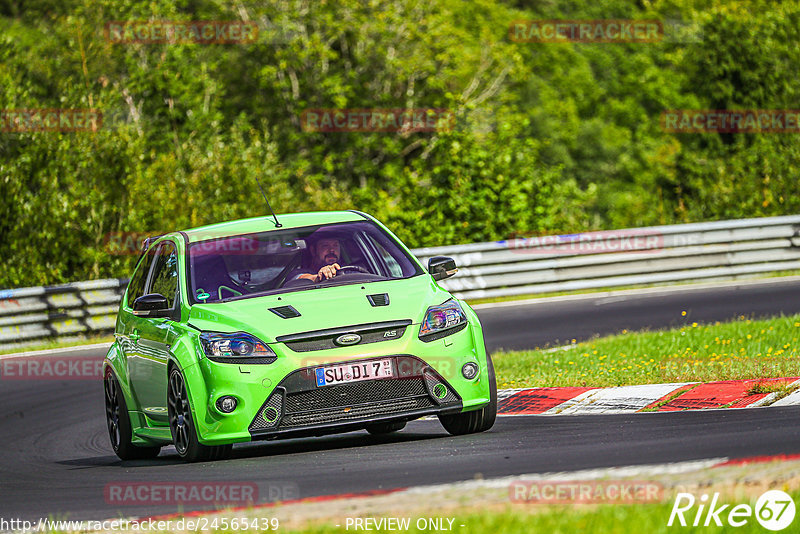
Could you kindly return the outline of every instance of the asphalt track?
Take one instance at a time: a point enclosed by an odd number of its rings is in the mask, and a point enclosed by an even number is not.
[[[237,445],[230,461],[195,464],[182,464],[172,448],[165,448],[159,458],[150,461],[120,462],[109,448],[100,381],[24,381],[0,379],[0,518],[34,520],[43,517],[94,519],[178,512],[178,506],[149,503],[122,506],[107,500],[106,488],[133,483],[188,482],[256,483],[260,501],[360,492],[519,474],[670,462],[708,458],[800,453],[800,407],[720,411],[623,415],[532,417],[500,417],[492,431],[474,436],[448,437],[436,420],[412,422],[402,433],[387,437],[374,437],[362,432],[320,438]],[[734,288],[707,288],[673,293],[618,297],[605,296],[479,309],[490,349],[542,346],[627,329],[675,326],[684,322],[725,320],[739,315],[758,316],[800,312],[800,282],[794,281]],[[102,356],[102,349],[88,352],[71,352],[63,356]],[[207,508],[201,505],[182,506],[181,511]]]

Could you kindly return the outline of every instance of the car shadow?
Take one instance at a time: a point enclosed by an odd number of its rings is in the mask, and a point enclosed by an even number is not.
[[[309,438],[300,438],[246,443],[234,447],[231,459],[242,459],[258,457],[270,457],[313,452],[321,452],[351,448],[376,446],[408,442],[415,442],[450,437],[447,433],[443,431],[435,433],[427,433],[402,431],[384,435],[371,435],[363,431],[357,431],[352,433]]]
[[[408,442],[414,442],[452,437],[440,428],[436,428],[434,432],[422,432],[406,430],[384,435],[372,435],[362,431],[316,437],[240,443],[234,446],[230,460],[248,459],[261,457],[265,458],[313,452],[321,452],[351,448],[377,446]],[[153,459],[121,461],[113,455],[56,461],[56,463],[78,469],[102,467],[114,467],[129,468],[172,465],[191,465],[180,459],[173,446],[165,446],[158,457]]]

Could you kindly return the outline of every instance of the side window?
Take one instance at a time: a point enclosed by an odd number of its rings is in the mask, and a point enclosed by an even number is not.
[[[127,290],[127,306],[132,308],[133,302],[144,294],[145,286],[154,255],[154,248],[151,248],[141,259],[129,283]]]
[[[165,242],[160,245],[156,258],[150,292],[160,294],[166,297],[170,308],[174,307],[178,289],[178,261],[176,249],[174,244],[170,242]]]

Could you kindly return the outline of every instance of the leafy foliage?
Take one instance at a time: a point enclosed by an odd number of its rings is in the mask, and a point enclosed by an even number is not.
[[[265,213],[254,179],[259,177],[278,212],[353,208],[375,214],[412,247],[500,239],[514,233],[565,232],[793,213],[800,208],[797,181],[800,146],[791,134],[675,134],[662,132],[658,118],[665,109],[792,109],[800,89],[791,76],[800,66],[800,4],[793,2],[686,0],[596,3],[580,0],[530,3],[495,0],[364,0],[275,0],[253,3],[236,0],[190,0],[142,3],[129,0],[0,1],[0,94],[4,109],[91,108],[103,111],[103,127],[94,132],[0,132],[0,287],[33,285],[128,274],[133,257],[109,255],[105,245],[109,233],[165,231]],[[635,18],[665,21],[665,39],[654,43],[600,44],[511,42],[507,30],[514,19],[573,19]],[[316,108],[442,108],[452,110],[456,121],[452,129],[432,132],[306,132],[299,123],[303,111]],[[118,44],[107,39],[103,30],[108,21],[241,20],[257,23],[260,35],[253,44]]]

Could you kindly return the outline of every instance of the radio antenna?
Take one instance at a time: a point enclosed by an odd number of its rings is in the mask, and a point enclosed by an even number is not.
[[[255,176],[256,181],[267,206],[274,219],[276,228],[282,227],[282,225],[278,220],[275,213],[270,204],[267,198],[259,180],[257,176]]]

